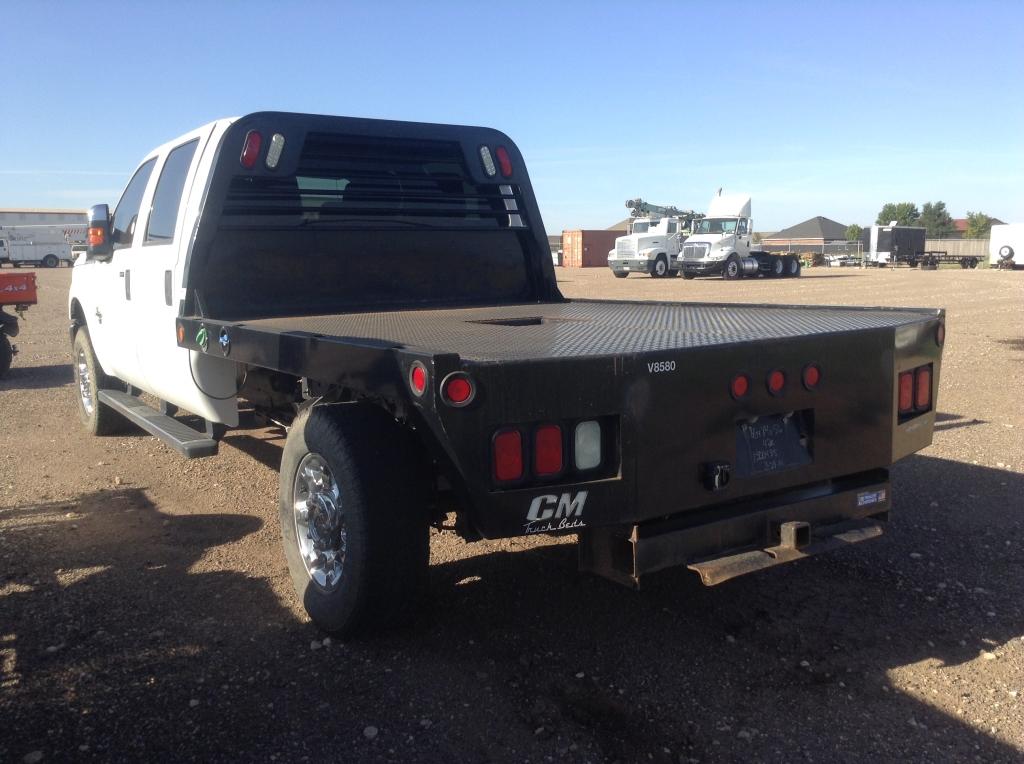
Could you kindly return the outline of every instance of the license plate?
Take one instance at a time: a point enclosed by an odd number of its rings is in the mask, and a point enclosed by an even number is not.
[[[736,426],[737,460],[736,471],[739,477],[769,474],[809,464],[813,461],[809,449],[810,439],[809,424],[810,418],[800,411],[790,415],[774,415],[762,416],[753,421],[740,422]]]

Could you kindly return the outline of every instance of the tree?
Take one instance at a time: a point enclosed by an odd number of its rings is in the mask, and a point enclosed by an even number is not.
[[[859,240],[863,231],[862,227],[857,224],[852,224],[847,227],[845,237],[846,235],[846,240],[851,242]]]
[[[954,222],[943,201],[924,203],[918,222],[919,225],[923,226],[927,229],[926,234],[928,238],[946,238],[955,231]]]
[[[920,213],[916,205],[911,202],[904,202],[900,203],[885,203],[876,220],[876,224],[881,225],[886,225],[893,221],[900,225],[908,226],[917,224],[920,217]]]
[[[965,234],[965,238],[986,238],[990,236],[990,230],[993,224],[993,219],[985,213],[967,211],[967,222]]]

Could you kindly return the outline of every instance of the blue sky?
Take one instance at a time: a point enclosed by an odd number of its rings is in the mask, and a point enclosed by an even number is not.
[[[1024,2],[808,3],[680,2],[413,3],[215,2],[3,2],[0,46],[4,115],[0,124],[0,207],[80,207],[115,200],[139,160],[151,148],[211,119],[265,109],[485,125],[501,128],[515,139],[526,158],[547,229],[605,227],[627,216],[624,200],[638,195],[651,202],[703,209],[715,189],[752,193],[756,229],[773,231],[819,214],[844,222],[872,223],[883,202],[944,200],[954,217],[976,209],[1008,221],[1024,221]]]

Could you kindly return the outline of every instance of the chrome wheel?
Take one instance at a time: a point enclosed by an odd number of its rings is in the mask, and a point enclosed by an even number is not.
[[[77,373],[79,385],[81,402],[84,410],[86,414],[91,416],[94,410],[94,404],[91,385],[91,377],[84,349],[79,349],[77,356]]]
[[[297,543],[307,573],[310,579],[326,590],[332,590],[337,587],[343,575],[347,541],[347,537],[340,493],[337,484],[325,459],[318,454],[310,452],[300,461],[296,474],[293,487],[293,511]]]

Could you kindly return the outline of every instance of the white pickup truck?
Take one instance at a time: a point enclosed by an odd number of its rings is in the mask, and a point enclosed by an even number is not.
[[[281,457],[278,506],[284,554],[297,594],[315,624],[341,636],[410,617],[429,573],[429,529],[452,530],[468,541],[563,533],[578,536],[581,568],[632,586],[653,571],[684,564],[709,584],[880,536],[892,506],[888,466],[931,443],[945,326],[939,310],[566,300],[559,290],[545,231],[522,155],[507,135],[487,128],[267,112],[209,124],[153,150],[135,171],[112,214],[105,203],[89,211],[88,252],[74,263],[68,310],[80,420],[94,434],[114,433],[127,418],[188,457],[213,456],[224,428],[238,424],[240,404],[289,431]],[[175,414],[180,406],[205,420],[205,428]],[[137,395],[143,390],[161,401],[159,411]]]

